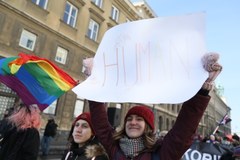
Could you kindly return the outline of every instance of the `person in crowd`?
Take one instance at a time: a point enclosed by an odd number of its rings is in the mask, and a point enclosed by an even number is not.
[[[231,150],[230,150],[225,153],[221,156],[220,160],[240,160],[240,146],[236,146],[238,147],[234,147],[232,152]]]
[[[40,141],[39,130],[41,123],[40,124],[41,120],[40,112],[39,108],[35,105],[26,106],[25,104],[19,104],[11,115],[4,119],[0,125],[0,159],[3,160],[37,160],[37,158],[39,150]]]
[[[240,141],[240,138],[239,137],[235,132],[232,136],[233,139],[237,141]]]
[[[195,134],[194,139],[195,142],[202,142],[203,140],[203,136],[200,134]]]
[[[211,134],[209,137],[209,139],[205,142],[210,143],[211,143],[215,144],[216,142],[215,138],[216,140],[215,135]]]
[[[62,160],[108,160],[108,157],[104,149],[100,143],[98,141],[95,135],[95,131],[93,130],[90,113],[89,112],[85,112],[85,113],[80,114],[75,120],[70,131],[68,141],[70,142],[70,146],[69,148],[64,155],[63,154]]]
[[[159,138],[163,139],[165,137],[168,132],[167,130],[164,130],[159,133]]]
[[[240,146],[236,146],[235,148],[234,146],[233,154],[233,158],[234,156],[235,160],[240,160]]]
[[[224,145],[229,146],[233,145],[231,144],[232,140],[233,139],[231,139],[226,136],[225,135],[222,139],[222,142],[220,142]]]
[[[233,152],[232,151],[228,151],[222,155],[219,160],[235,160],[235,158],[233,156]]]
[[[239,137],[235,132],[232,136],[232,140],[233,142],[232,143],[234,147],[239,146],[240,144]]]
[[[58,125],[55,122],[54,118],[50,118],[47,123],[45,128],[43,136],[41,142],[41,146],[42,156],[47,156],[49,152],[50,146],[51,143],[54,137],[56,136],[57,130]]]
[[[129,159],[134,160],[160,160],[176,160],[181,159],[182,156],[192,144],[193,140],[192,138],[196,132],[196,130],[210,99],[209,92],[213,86],[213,82],[217,76],[221,71],[222,67],[217,62],[219,57],[218,54],[209,54],[203,57],[203,67],[209,72],[209,76],[195,96],[183,103],[181,110],[173,127],[168,132],[163,139],[156,140],[155,135],[154,115],[151,109],[143,105],[138,105],[131,108],[127,113],[124,120],[124,126],[119,132],[115,132],[108,121],[106,107],[104,103],[89,100],[90,114],[91,112],[93,126],[100,141],[106,150],[111,160],[125,160]]]
[[[221,144],[222,144],[222,142],[223,138],[221,136],[217,135],[216,134],[215,139],[216,143]]]

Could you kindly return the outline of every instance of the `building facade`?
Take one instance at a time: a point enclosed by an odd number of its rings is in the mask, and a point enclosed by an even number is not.
[[[142,19],[157,17],[153,10],[148,5],[145,1],[134,3],[128,0],[35,0],[0,0],[0,58],[15,56],[21,52],[32,54],[48,59],[70,74],[73,78],[82,82],[85,78],[83,72],[83,67],[82,63],[83,59],[94,56],[105,32],[109,29],[119,24]],[[84,111],[88,111],[88,104],[86,100],[79,98],[74,92],[70,91],[62,96],[43,112],[42,117],[42,127],[43,129],[49,116],[54,116],[59,126],[59,130],[66,131],[70,129],[73,119],[79,114]],[[214,127],[229,108],[214,91],[211,93],[213,97],[199,127],[199,132],[203,134],[208,134]],[[150,106],[153,110],[156,117],[157,130],[169,130],[174,123],[181,107],[181,104],[160,104],[158,105]],[[127,110],[135,104],[117,104],[109,103],[108,108],[109,119],[115,128],[123,123],[123,118]],[[2,84],[0,84],[0,119],[2,119],[5,112],[13,106],[18,97],[14,92]],[[230,124],[224,131],[231,132]]]

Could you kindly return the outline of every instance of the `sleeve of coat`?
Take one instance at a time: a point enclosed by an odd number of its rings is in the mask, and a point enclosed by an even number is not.
[[[30,128],[32,129],[28,129],[27,132],[28,132],[25,138],[22,149],[21,150],[21,154],[23,159],[21,160],[37,160],[38,155],[39,151],[40,142],[40,138],[38,130],[34,128]]]
[[[90,110],[93,127],[100,142],[104,147],[105,148],[107,153],[110,154],[110,150],[112,149],[113,141],[112,137],[114,130],[112,126],[110,124],[108,120],[108,118],[106,108],[104,103],[89,101]]]
[[[192,144],[193,136],[195,133],[201,119],[210,99],[210,96],[205,96],[198,94],[197,94],[189,100],[183,103],[182,108],[179,114],[173,127],[168,133],[164,139],[161,146],[160,152],[161,158],[159,159],[180,159],[182,156],[191,145]]]

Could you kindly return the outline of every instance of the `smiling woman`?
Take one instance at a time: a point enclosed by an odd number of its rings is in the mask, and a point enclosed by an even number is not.
[[[209,92],[212,88],[215,79],[221,71],[222,67],[218,63],[218,54],[214,53],[210,53],[205,55],[202,59],[204,69],[209,72],[209,76],[200,89],[192,98],[183,103],[181,110],[174,125],[171,130],[168,131],[164,138],[156,139],[155,132],[154,114],[151,109],[143,105],[132,107],[127,113],[124,120],[124,125],[120,130],[116,131],[110,125],[107,119],[105,104],[101,102],[93,101],[89,100],[90,112],[92,115],[92,120],[93,126],[100,141],[106,150],[111,160],[126,160],[130,159],[135,160],[153,160],[151,159],[176,160],[181,159],[182,156],[192,144],[192,138],[196,130],[206,108],[210,100]]]
[[[89,160],[108,160],[107,153],[106,155],[105,151],[95,136],[95,133],[92,126],[91,118],[90,113],[86,112],[81,114],[74,120],[74,121],[71,129],[69,135],[68,140],[70,144],[69,148],[65,153],[62,158],[62,160],[82,160],[80,159]]]

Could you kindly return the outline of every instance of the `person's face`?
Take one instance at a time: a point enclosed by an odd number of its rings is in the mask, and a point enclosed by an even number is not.
[[[129,138],[137,138],[143,135],[146,125],[146,123],[143,118],[137,115],[129,115],[126,119],[125,129],[126,133]]]
[[[87,121],[81,119],[79,120],[75,123],[75,124],[72,135],[75,143],[77,143],[81,146],[85,144],[84,143],[90,139],[92,135],[92,131]]]
[[[210,139],[214,141],[215,140],[215,136],[214,135],[210,135]]]

